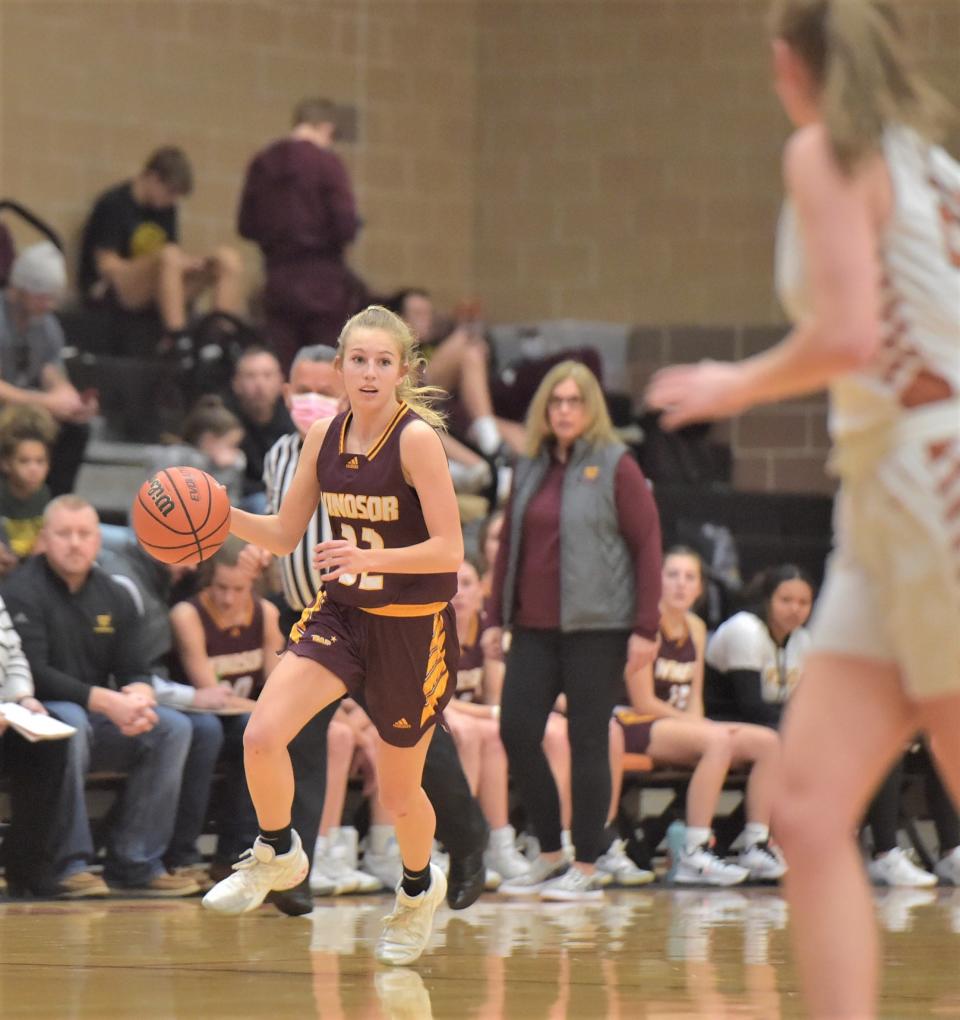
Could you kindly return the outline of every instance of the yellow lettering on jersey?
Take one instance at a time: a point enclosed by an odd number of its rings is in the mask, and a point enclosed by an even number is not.
[[[399,502],[397,496],[359,495],[329,492],[323,492],[322,497],[324,505],[330,517],[343,518],[354,520],[365,520],[373,522],[391,522],[399,520]]]
[[[691,683],[693,678],[695,663],[691,662],[679,662],[672,660],[658,658],[655,663],[654,670],[655,679],[675,683]]]
[[[227,653],[220,655],[210,656],[210,661],[217,676],[221,677],[259,671],[263,666],[263,647],[249,650]]]

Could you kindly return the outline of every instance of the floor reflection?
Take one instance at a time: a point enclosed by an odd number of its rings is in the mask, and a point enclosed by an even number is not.
[[[775,1019],[801,1016],[788,950],[789,912],[777,890],[648,889],[610,894],[603,904],[551,904],[508,902],[488,896],[465,912],[440,911],[430,949],[416,969],[385,970],[374,963],[371,950],[390,900],[380,897],[322,901],[308,918],[283,918],[268,908],[244,918],[220,918],[201,911],[196,903],[112,902],[97,904],[0,904],[0,1013],[4,1017],[98,1018],[318,1017],[322,1020],[506,1020],[575,1020],[702,1017]],[[889,889],[876,893],[877,912],[885,934],[885,1017],[960,1016],[960,890]]]

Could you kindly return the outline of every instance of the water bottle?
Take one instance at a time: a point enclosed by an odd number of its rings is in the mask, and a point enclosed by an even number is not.
[[[669,826],[666,833],[667,855],[668,869],[666,875],[666,882],[673,882],[680,857],[685,847],[686,825],[682,820],[676,819]]]

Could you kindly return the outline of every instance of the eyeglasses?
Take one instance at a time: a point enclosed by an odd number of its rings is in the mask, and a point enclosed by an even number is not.
[[[574,410],[580,408],[584,405],[584,400],[582,396],[552,396],[548,398],[548,408],[552,410],[558,410],[566,406]]]

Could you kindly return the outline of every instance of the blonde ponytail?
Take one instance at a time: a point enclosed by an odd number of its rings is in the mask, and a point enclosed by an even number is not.
[[[806,63],[820,89],[821,114],[838,164],[849,174],[865,159],[880,150],[884,128],[894,123],[910,127],[931,141],[938,137],[951,110],[949,104],[915,72],[908,55],[899,18],[888,0],[775,0],[772,15],[773,34],[785,41]]]
[[[425,366],[425,362],[415,338],[404,320],[383,306],[371,305],[351,317],[342,328],[337,344],[337,358],[342,365],[347,339],[356,328],[380,329],[388,333],[396,343],[401,362],[408,369],[397,385],[396,397],[437,430],[444,431],[446,427],[444,414],[434,406],[435,401],[448,397],[447,392],[438,387],[420,384]]]

